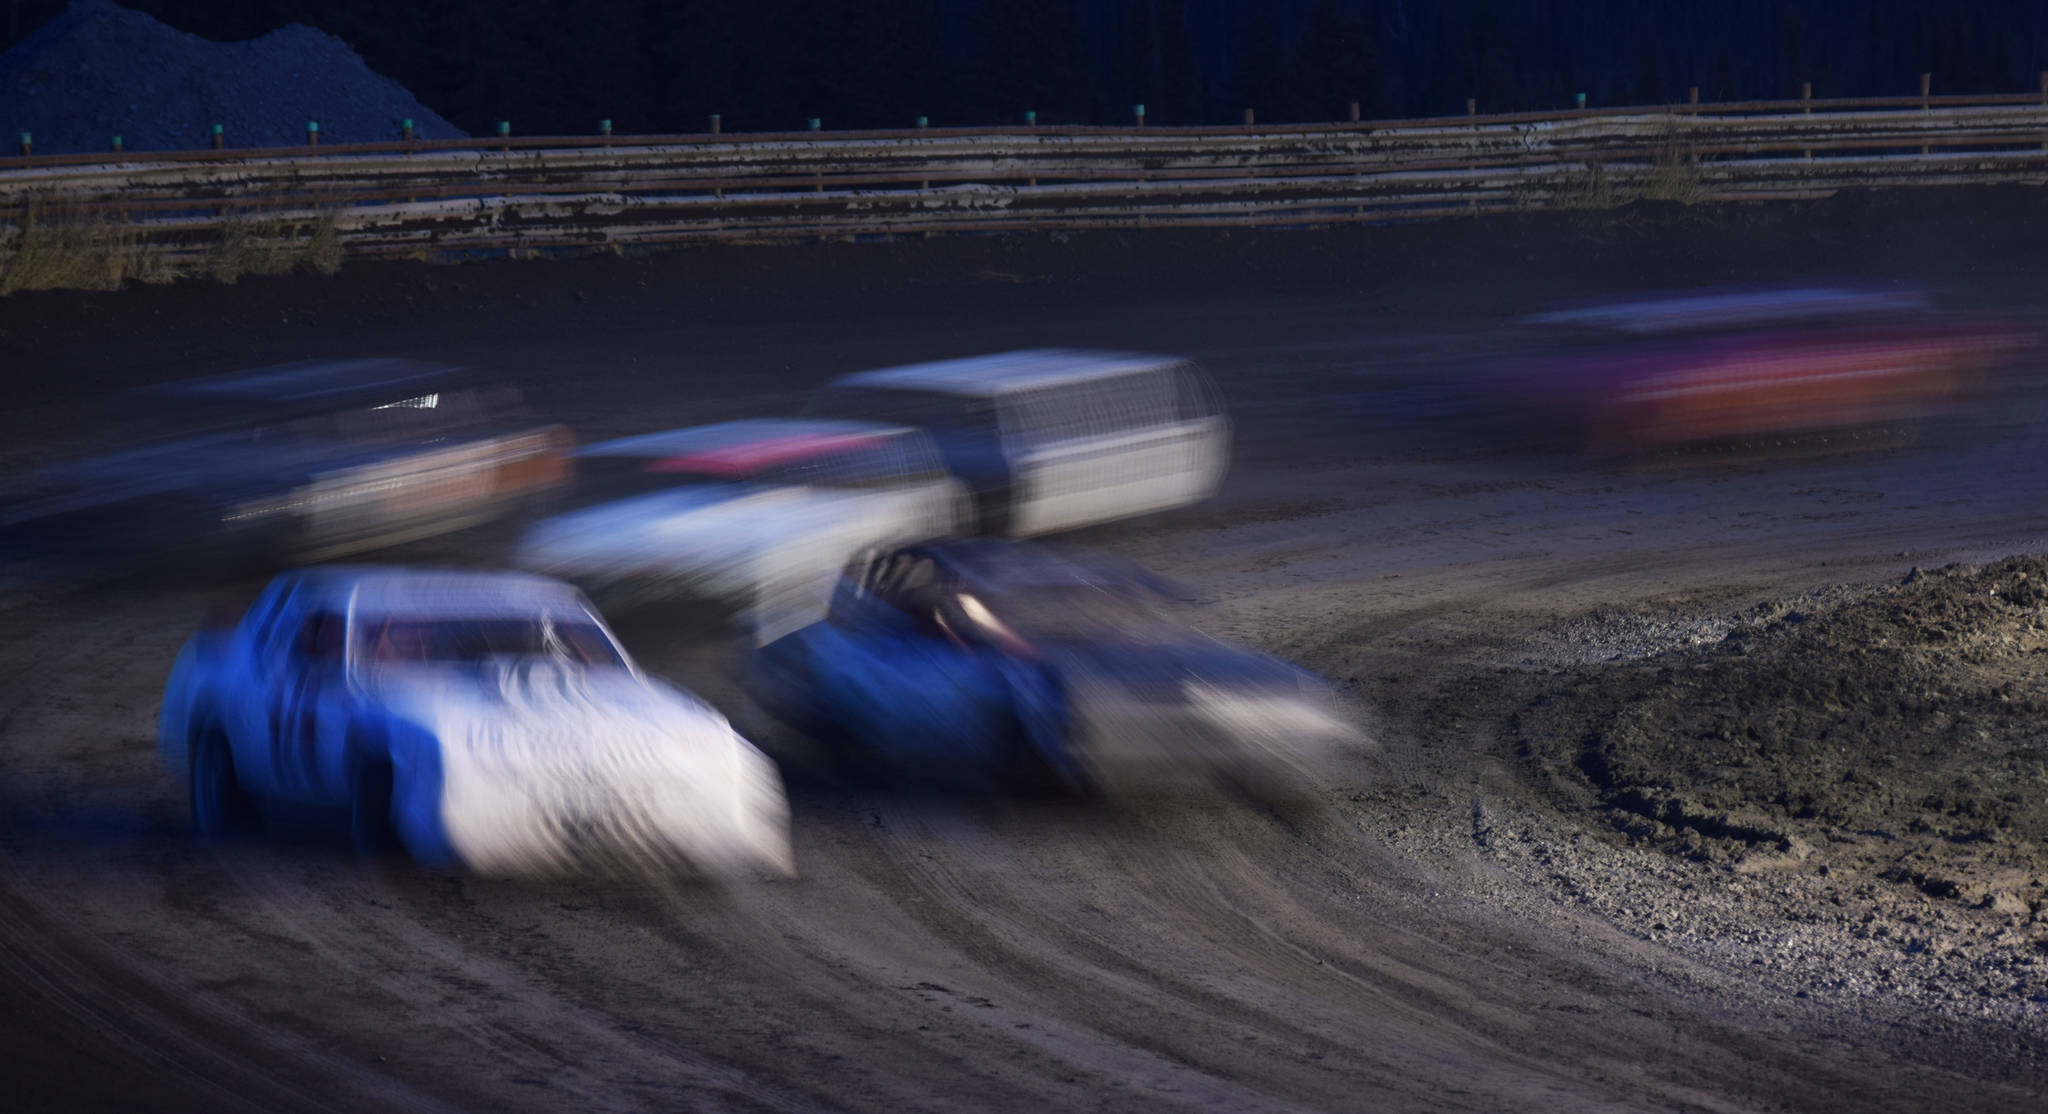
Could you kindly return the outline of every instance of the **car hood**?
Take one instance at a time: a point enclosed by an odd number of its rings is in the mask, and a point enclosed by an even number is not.
[[[1069,685],[1084,683],[1097,687],[1115,687],[1136,696],[1166,699],[1180,699],[1190,681],[1226,689],[1296,690],[1317,684],[1307,673],[1276,659],[1197,636],[1179,640],[1151,642],[1099,641],[1054,643],[1039,647],[1044,659]]]
[[[534,774],[616,773],[632,769],[688,773],[707,759],[716,761],[738,741],[724,717],[703,703],[673,688],[623,669],[585,669],[550,657],[491,659],[479,664],[377,669],[364,682],[376,699],[395,715],[428,729],[438,739],[444,764],[465,766],[482,775],[516,777]]]
[[[528,568],[544,569],[579,566],[594,562],[609,566],[672,566],[723,559],[828,531],[888,500],[884,493],[795,486],[762,486],[738,484],[692,484],[669,491],[615,501],[555,516],[530,529],[521,543],[518,562]]]

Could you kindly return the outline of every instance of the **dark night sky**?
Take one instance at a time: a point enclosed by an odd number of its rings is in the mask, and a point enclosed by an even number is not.
[[[209,38],[245,39],[290,22],[305,22],[350,41],[373,67],[405,84],[425,103],[473,133],[509,117],[523,134],[588,132],[606,116],[624,133],[699,129],[706,112],[721,112],[732,130],[791,129],[818,115],[831,127],[900,126],[923,114],[939,125],[1015,122],[1028,107],[1045,123],[1119,123],[1142,101],[1155,124],[1224,123],[1251,105],[1268,121],[1339,119],[1352,99],[1378,118],[1460,112],[1468,95],[1486,111],[1562,107],[1580,90],[1596,105],[1677,101],[1695,83],[1706,100],[1790,96],[1808,79],[1819,97],[1914,93],[1919,72],[1933,71],[1937,92],[2029,92],[2048,63],[2048,2],[2004,0],[1521,0],[868,0],[130,0],[127,5]],[[63,0],[3,0],[9,43],[59,11]]]

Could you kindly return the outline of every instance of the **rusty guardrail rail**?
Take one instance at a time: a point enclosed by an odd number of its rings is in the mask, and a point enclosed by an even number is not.
[[[1709,202],[1821,196],[1850,187],[2048,182],[2048,95],[1748,102],[1328,124],[1175,128],[1027,127],[613,137],[510,137],[277,148],[0,158],[0,227],[42,219],[102,222],[169,260],[206,254],[224,234],[297,236],[314,223],[328,228],[345,254],[371,255],[622,246],[700,239],[746,240],[1047,229],[1335,223],[1561,207],[1597,207],[1643,198]]]

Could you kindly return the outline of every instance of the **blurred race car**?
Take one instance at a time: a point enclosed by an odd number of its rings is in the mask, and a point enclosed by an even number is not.
[[[150,566],[167,557],[282,563],[323,559],[448,531],[489,519],[544,495],[567,480],[567,431],[525,418],[513,392],[480,383],[460,368],[390,359],[308,361],[222,376],[177,382],[132,393],[106,430],[106,437],[136,446],[45,468],[32,475],[0,514],[0,532],[17,555],[89,566]]]
[[[1215,383],[1196,364],[1181,358],[1130,352],[1050,349],[1015,351],[867,371],[837,378],[814,392],[806,411],[820,417],[895,422],[925,430],[933,437],[949,469],[973,489],[977,532],[998,536],[1031,537],[1189,505],[1212,497],[1222,480],[1230,457],[1231,425]]]
[[[764,711],[820,741],[843,773],[962,787],[1052,789],[1085,795],[1112,794],[1221,776],[1264,790],[1286,785],[1356,734],[1323,683],[1278,660],[1216,642],[1182,622],[1170,588],[1133,565],[1097,557],[1070,557],[1026,542],[981,540],[917,545],[881,553],[851,566],[835,592],[830,618],[754,651],[744,674],[749,693]]]
[[[759,419],[664,431],[587,446],[578,452],[577,508],[530,527],[513,559],[519,567],[576,582],[611,612],[681,598],[731,603],[762,640],[770,639],[823,617],[833,581],[849,559],[866,548],[928,539],[967,529],[972,510],[965,487],[947,473],[928,435],[906,427],[854,421]]]
[[[2033,331],[1999,319],[1944,310],[1925,292],[1824,287],[1711,290],[1583,306],[1528,317],[1518,337],[1521,353],[1481,380],[1491,400],[1523,422],[1545,424],[1553,431],[1575,431],[1585,448],[1604,453],[1630,453],[1681,445],[1843,429],[1940,416],[1998,389],[1999,377],[2039,343]]]
[[[192,818],[201,834],[216,835],[255,824],[259,795],[348,808],[354,840],[364,851],[397,841],[424,863],[508,874],[645,866],[718,874],[757,869],[786,874],[791,868],[787,805],[775,766],[707,705],[640,672],[578,591],[560,582],[517,574],[329,566],[280,574],[232,629],[200,631],[186,642],[169,676],[159,715],[159,747],[166,767],[189,787]]]

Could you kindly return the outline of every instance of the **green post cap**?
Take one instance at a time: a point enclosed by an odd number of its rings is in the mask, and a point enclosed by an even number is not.
[[[600,131],[605,134],[610,134],[613,129],[611,120],[607,118],[600,121]]]
[[[1134,114],[1141,116],[1145,114],[1145,105],[1141,103],[1134,105]]]
[[[1587,97],[1587,93],[1581,92],[1576,94],[1576,103],[1578,108],[1582,109],[1586,107]]]
[[[916,127],[920,128],[924,128],[928,126],[928,117],[920,115],[916,119]]]
[[[1028,125],[1035,125],[1037,116],[1036,112],[1032,110],[1027,110],[1024,114],[1025,123]]]
[[[401,122],[401,127],[405,129],[412,129],[414,126],[414,121],[410,118],[404,118]]]
[[[223,125],[216,123],[210,127],[211,134],[218,135],[223,133]]]
[[[19,134],[21,144],[32,144],[32,133],[24,131]]]
[[[510,126],[509,121],[498,121],[496,129],[498,136],[509,136]]]
[[[309,132],[318,132],[320,128],[318,121],[308,121],[306,129]]]
[[[111,147],[115,150],[120,150],[123,145],[123,137],[118,134],[111,136]]]
[[[808,130],[815,131],[821,130],[822,124],[821,118],[812,117],[807,119],[807,126]]]

